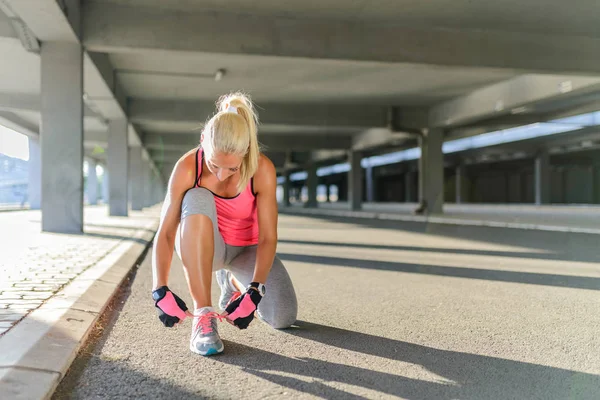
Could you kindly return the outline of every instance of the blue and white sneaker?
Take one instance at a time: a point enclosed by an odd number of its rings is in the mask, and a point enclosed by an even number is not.
[[[214,355],[220,353],[224,350],[224,346],[219,336],[217,326],[217,320],[222,318],[214,311],[213,307],[204,307],[195,311],[193,323],[193,328],[190,343],[190,350],[195,353],[205,356]]]
[[[241,294],[238,290],[232,283],[232,275],[230,271],[226,269],[221,269],[216,272],[216,279],[219,286],[221,290],[221,294],[219,300],[219,306],[222,312],[225,310],[228,304],[233,298],[237,298]]]

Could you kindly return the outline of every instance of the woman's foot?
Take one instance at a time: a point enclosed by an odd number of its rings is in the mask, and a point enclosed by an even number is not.
[[[230,271],[226,269],[221,269],[216,272],[216,279],[219,286],[221,290],[221,294],[219,300],[219,306],[222,312],[225,310],[229,302],[234,298],[238,297],[241,293],[239,289],[234,285],[232,279],[232,275]]]
[[[195,311],[194,314],[192,333],[190,341],[190,350],[193,352],[204,356],[213,355],[220,353],[224,350],[224,346],[219,336],[217,326],[217,319],[221,318],[212,307],[203,307]]]

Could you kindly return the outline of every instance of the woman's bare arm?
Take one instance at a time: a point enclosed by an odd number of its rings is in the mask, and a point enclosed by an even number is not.
[[[167,285],[174,249],[175,237],[180,220],[182,200],[186,192],[193,186],[195,179],[195,169],[194,156],[189,156],[196,153],[190,152],[181,158],[176,164],[170,177],[167,191],[161,212],[161,216],[159,226],[154,241],[152,258],[153,276],[153,290]]]
[[[272,162],[265,156],[261,156],[259,163],[259,168],[254,178],[254,187],[257,198],[257,213],[259,229],[259,238],[253,282],[266,283],[267,277],[270,271],[276,252],[278,236],[277,231],[278,209],[276,195],[277,181],[275,168]]]

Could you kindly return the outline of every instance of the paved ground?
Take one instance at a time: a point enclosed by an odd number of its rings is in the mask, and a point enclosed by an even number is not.
[[[224,323],[220,325],[226,353],[208,359],[188,352],[190,321],[174,330],[161,327],[150,298],[151,274],[149,258],[144,262],[97,329],[95,338],[81,353],[57,391],[54,399],[171,398],[256,399],[290,397],[296,398],[517,399],[600,399],[600,266],[598,262],[598,236],[477,227],[281,216],[279,252],[297,287],[300,309],[296,327],[278,332],[257,321],[245,332]],[[189,302],[180,262],[174,260],[170,286]],[[219,295],[213,286],[213,300]]]
[[[419,206],[415,203],[364,203],[362,211],[350,211],[348,203],[344,202],[338,203],[320,203],[317,209],[313,208],[305,209],[299,204],[293,205],[286,210],[293,213],[324,214],[338,213],[342,216],[348,216],[373,218],[377,216],[382,219],[399,218],[406,221],[423,221],[428,219],[436,223],[445,223],[475,225],[490,223],[503,227],[533,228],[538,229],[556,231],[574,230],[583,233],[592,233],[600,234],[600,205],[548,205],[538,206],[531,204],[463,204],[445,203],[443,214],[434,214],[430,216],[414,215],[414,210]]]
[[[0,240],[1,246],[0,269],[0,337],[30,312],[37,308],[74,278],[110,253],[121,241],[129,239],[135,231],[143,227],[151,220],[158,220],[157,208],[147,209],[143,212],[131,212],[130,217],[109,217],[106,206],[85,207],[84,222],[84,235],[41,233],[41,211],[20,211],[0,213]]]

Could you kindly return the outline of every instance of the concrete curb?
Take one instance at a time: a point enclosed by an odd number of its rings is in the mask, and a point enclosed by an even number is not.
[[[441,224],[469,226],[479,226],[505,228],[557,232],[579,233],[600,235],[600,229],[592,228],[560,226],[556,225],[532,224],[484,220],[451,218],[439,216],[429,216],[407,215],[384,212],[337,210],[286,208],[281,207],[279,212],[287,214],[332,216],[370,219],[389,220]]]
[[[35,400],[50,398],[63,377],[100,316],[127,275],[149,248],[158,225],[158,221],[147,223],[142,229],[138,229],[130,240],[123,240],[112,252],[81,274],[65,287],[0,338],[0,391],[2,398]]]

